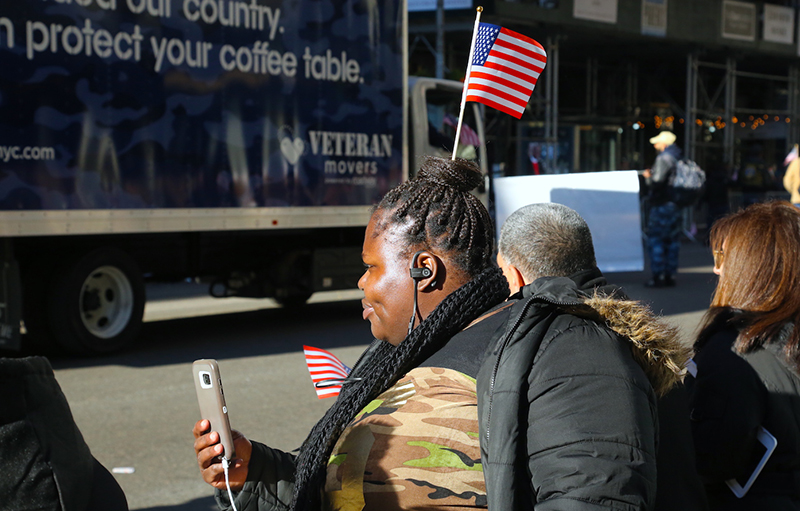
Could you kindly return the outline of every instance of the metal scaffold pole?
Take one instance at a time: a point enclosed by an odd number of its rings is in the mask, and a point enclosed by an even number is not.
[[[788,106],[789,114],[789,123],[787,146],[787,150],[794,144],[800,143],[800,68],[796,65],[792,65],[789,70],[789,77],[788,90],[789,102]]]
[[[548,70],[546,71],[545,110],[544,135],[548,149],[546,157],[546,166],[550,169],[555,169],[557,164],[558,159],[556,155],[558,139],[558,107],[559,97],[558,93],[559,85],[559,51],[557,39],[548,38],[547,45]]]
[[[695,136],[695,124],[697,116],[697,91],[698,69],[698,60],[697,55],[693,53],[689,53],[687,57],[686,101],[686,113],[684,125],[685,131],[685,156],[690,159],[695,159],[695,147],[696,143]]]
[[[727,125],[724,131],[723,146],[723,161],[727,166],[732,166],[734,161],[734,146],[736,125],[732,120],[735,115],[736,101],[736,86],[737,82],[736,75],[736,61],[732,58],[727,58],[726,63],[725,106],[725,122]]]

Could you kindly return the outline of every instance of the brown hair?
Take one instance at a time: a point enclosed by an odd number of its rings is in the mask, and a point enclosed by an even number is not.
[[[725,217],[714,224],[710,234],[711,247],[721,258],[722,271],[703,325],[703,333],[720,316],[733,309],[742,311],[735,323],[741,328],[735,347],[741,353],[753,351],[778,335],[787,323],[800,323],[800,219],[800,210],[787,201],[775,201],[751,205],[743,210]],[[785,349],[787,357],[800,369],[800,328],[794,328]]]

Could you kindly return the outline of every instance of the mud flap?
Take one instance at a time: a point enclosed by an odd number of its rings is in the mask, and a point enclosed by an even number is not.
[[[10,241],[0,244],[0,349],[19,351],[21,347],[20,325],[21,319],[21,301],[22,303],[19,266],[12,253]]]

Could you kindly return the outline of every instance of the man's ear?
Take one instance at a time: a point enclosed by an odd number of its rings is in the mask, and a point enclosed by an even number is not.
[[[503,258],[502,254],[498,253],[497,258],[497,262],[508,282],[511,294],[515,294],[526,284],[524,276],[517,267],[509,263]]]
[[[440,260],[433,254],[427,251],[422,251],[417,253],[415,259],[412,263],[414,267],[420,269],[427,268],[430,272],[430,276],[415,279],[415,284],[419,291],[430,291],[434,289],[442,283],[444,277],[443,272],[443,267]]]

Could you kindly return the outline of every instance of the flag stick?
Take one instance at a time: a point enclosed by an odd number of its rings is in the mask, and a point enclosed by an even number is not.
[[[476,9],[476,17],[469,56],[468,64],[462,92],[462,98],[460,106],[460,110],[455,138],[453,151],[451,160],[455,160],[460,137],[467,94],[470,75],[474,54],[476,40],[479,29],[481,12],[483,11],[483,7],[479,6]]]

